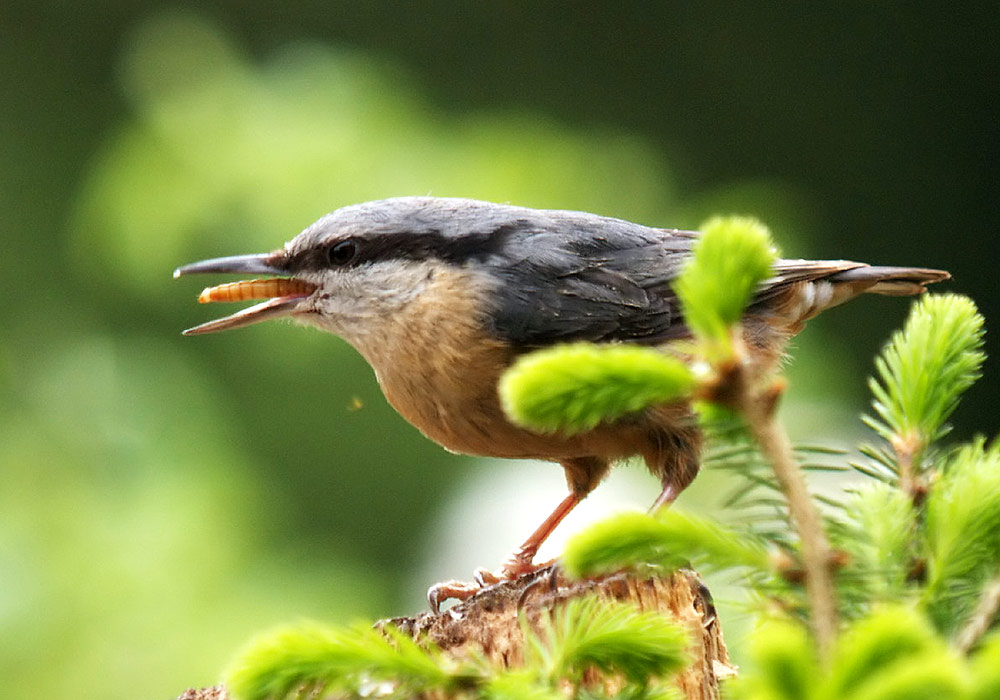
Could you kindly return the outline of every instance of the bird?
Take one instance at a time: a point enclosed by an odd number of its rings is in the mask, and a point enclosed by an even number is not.
[[[342,337],[370,364],[387,401],[426,436],[453,453],[504,458],[528,458],[558,463],[564,470],[569,492],[543,522],[494,572],[479,570],[474,584],[440,584],[428,593],[434,610],[445,597],[466,597],[484,585],[535,570],[534,558],[542,543],[566,515],[600,483],[613,464],[638,454],[663,486],[654,506],[670,505],[697,475],[702,437],[689,402],[668,402],[575,434],[534,432],[511,422],[502,409],[497,387],[501,375],[520,357],[534,350],[565,343],[633,344],[665,349],[691,335],[672,284],[691,256],[699,232],[651,227],[588,212],[538,209],[461,198],[397,197],[342,207],[319,219],[274,252],[208,259],[176,268],[174,277],[215,272],[267,277],[208,287],[199,298],[202,302],[263,300],[245,309],[183,331],[189,336],[240,328],[270,319],[289,318]],[[947,271],[909,267],[873,266],[854,261],[777,259],[771,277],[758,288],[741,318],[743,341],[753,361],[766,368],[783,358],[787,341],[818,313],[864,293],[903,296],[923,293],[926,285],[951,278]]]

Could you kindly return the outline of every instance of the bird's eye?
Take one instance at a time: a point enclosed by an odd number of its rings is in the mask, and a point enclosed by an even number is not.
[[[357,254],[357,244],[354,240],[346,239],[331,246],[328,250],[327,254],[329,262],[333,265],[338,266],[343,266],[353,261]]]

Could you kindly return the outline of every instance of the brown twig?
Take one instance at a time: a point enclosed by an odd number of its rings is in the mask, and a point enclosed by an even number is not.
[[[831,549],[823,527],[819,511],[808,492],[802,471],[795,458],[789,438],[775,418],[775,411],[782,386],[775,383],[763,390],[754,389],[756,385],[753,367],[744,362],[736,362],[723,373],[726,383],[732,382],[735,389],[736,404],[743,414],[764,456],[770,464],[787,501],[791,520],[801,542],[806,589],[812,613],[811,621],[821,659],[828,659],[835,640],[837,627],[836,597],[830,565]]]
[[[917,471],[916,458],[923,446],[922,441],[918,435],[914,434],[895,435],[890,442],[895,454],[899,472],[899,485],[902,491],[907,494],[915,506],[919,506],[923,501],[927,493],[926,485]]]
[[[984,588],[976,608],[968,621],[956,637],[955,646],[963,654],[967,654],[978,642],[989,629],[1000,610],[1000,574],[997,574]]]

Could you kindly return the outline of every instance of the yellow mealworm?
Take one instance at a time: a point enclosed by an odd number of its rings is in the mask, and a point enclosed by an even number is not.
[[[245,301],[287,296],[304,296],[314,291],[315,285],[299,280],[284,278],[269,278],[233,282],[207,288],[199,296],[200,303]]]

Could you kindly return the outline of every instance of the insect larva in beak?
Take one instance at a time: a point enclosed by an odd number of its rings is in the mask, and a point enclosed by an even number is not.
[[[199,303],[226,302],[234,302],[282,297],[305,296],[313,292],[316,286],[300,280],[285,278],[269,278],[232,282],[206,288],[199,297]]]

